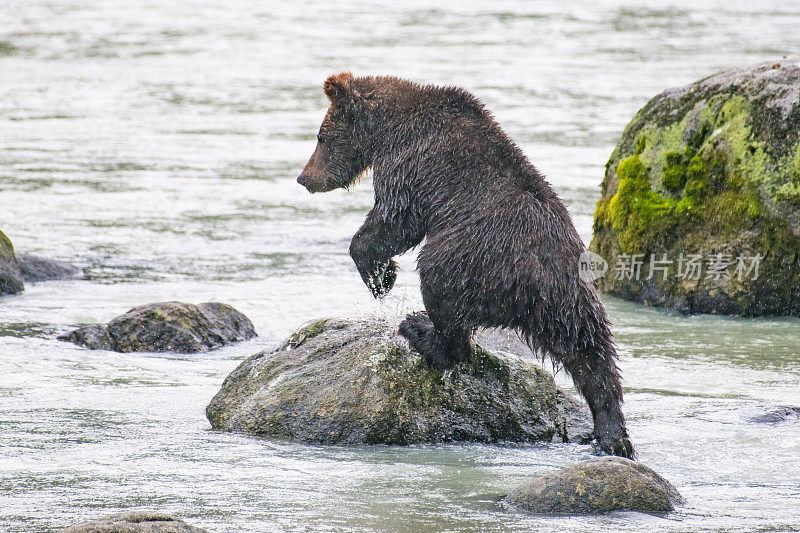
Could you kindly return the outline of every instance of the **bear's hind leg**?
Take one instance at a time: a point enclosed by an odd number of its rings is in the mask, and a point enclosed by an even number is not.
[[[432,366],[443,370],[452,368],[469,356],[471,352],[471,346],[469,340],[469,332],[462,328],[455,328],[448,324],[440,323],[438,328],[425,312],[410,313],[399,327],[399,333],[407,339],[412,349],[420,353],[427,362]]]
[[[570,374],[577,389],[587,401],[594,420],[594,431],[597,444],[602,453],[634,459],[634,451],[626,429],[625,419],[621,409],[622,397],[620,378],[615,362],[615,352],[609,338],[597,346],[587,346],[583,350],[572,352],[561,349],[551,349],[550,352],[554,359],[563,364],[566,371]]]

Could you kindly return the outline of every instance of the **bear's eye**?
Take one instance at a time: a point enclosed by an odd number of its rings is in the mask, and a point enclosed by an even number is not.
[[[324,143],[325,141],[322,135],[320,134],[318,134],[317,137],[318,143]]]

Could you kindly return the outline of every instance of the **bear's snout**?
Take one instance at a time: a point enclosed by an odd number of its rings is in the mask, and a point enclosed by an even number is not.
[[[325,188],[320,186],[320,181],[315,179],[307,174],[302,172],[301,175],[297,178],[297,182],[304,187],[311,193],[320,192]]]
[[[304,170],[297,179],[297,182],[304,187],[311,193],[327,192],[334,189],[336,187],[330,185],[330,180],[320,176],[316,176],[312,173],[308,172]]]

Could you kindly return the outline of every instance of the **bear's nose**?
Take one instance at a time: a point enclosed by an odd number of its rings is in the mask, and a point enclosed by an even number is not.
[[[308,184],[308,178],[303,174],[301,174],[297,179],[297,183],[307,188]]]

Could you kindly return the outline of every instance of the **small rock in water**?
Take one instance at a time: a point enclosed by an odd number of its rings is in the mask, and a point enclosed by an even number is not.
[[[128,511],[110,515],[104,518],[88,521],[63,529],[63,533],[208,533],[207,531],[187,524],[183,521],[162,513],[142,511]]]
[[[51,280],[55,280],[74,279],[82,277],[84,273],[82,269],[66,262],[44,258],[37,256],[26,254],[16,254],[16,264],[22,277],[25,282],[35,282]]]
[[[800,407],[794,406],[779,406],[781,407],[774,408],[760,415],[750,418],[750,422],[757,423],[771,424],[780,423],[795,419],[796,420],[800,420]]]
[[[126,353],[144,351],[190,353],[210,350],[229,344],[250,339],[256,336],[253,325],[247,317],[229,305],[213,302],[196,305],[178,302],[167,302],[138,306],[124,314],[111,320],[107,325],[101,324],[86,325],[59,337],[59,340],[70,342],[93,349],[101,349]]]
[[[247,359],[227,377],[220,391],[205,410],[213,428],[311,443],[352,445],[367,444],[407,444],[455,441],[498,442],[568,441],[574,437],[584,441],[591,421],[588,409],[556,387],[551,375],[518,357],[500,353],[494,355],[477,346],[474,355],[451,371],[432,369],[397,336],[395,328],[380,319],[360,320],[324,319],[313,322],[296,332],[274,350],[266,350]]]
[[[0,295],[20,293],[24,288],[24,282],[36,282],[41,281],[79,278],[83,276],[83,270],[66,262],[25,254],[15,254],[13,245],[6,235],[0,232]]]
[[[658,514],[672,511],[676,505],[683,503],[683,499],[673,485],[650,469],[636,462],[620,457],[603,457],[585,461],[533,479],[528,483],[513,490],[504,500],[510,507],[535,514],[562,515],[575,515],[596,514],[614,511],[637,511],[645,513]]]

